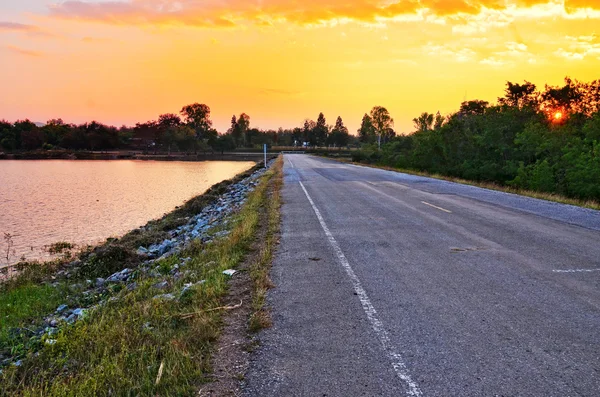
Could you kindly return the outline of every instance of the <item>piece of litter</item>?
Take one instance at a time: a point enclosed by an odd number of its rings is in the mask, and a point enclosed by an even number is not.
[[[313,257],[309,258],[309,260],[314,261],[319,261],[322,259],[317,257],[316,257]]]
[[[222,272],[222,273],[226,275],[231,277],[232,276],[238,271],[232,269],[228,269]]]

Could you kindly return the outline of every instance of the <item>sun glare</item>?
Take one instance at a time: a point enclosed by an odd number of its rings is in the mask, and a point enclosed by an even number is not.
[[[559,121],[563,119],[563,113],[561,111],[557,111],[554,115],[554,119],[555,121]]]

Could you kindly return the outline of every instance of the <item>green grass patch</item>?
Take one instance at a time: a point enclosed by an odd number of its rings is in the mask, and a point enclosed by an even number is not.
[[[0,395],[33,396],[95,396],[102,395],[125,396],[181,396],[194,394],[210,372],[210,354],[221,328],[221,300],[227,292],[228,277],[222,273],[224,269],[234,268],[243,260],[254,238],[259,220],[259,212],[266,202],[269,183],[275,173],[271,170],[264,175],[240,212],[232,217],[227,224],[230,234],[209,244],[194,242],[177,256],[154,262],[152,269],[137,268],[134,278],[135,288],[120,287],[112,291],[114,297],[86,314],[83,319],[70,326],[64,327],[59,334],[52,336],[51,345],[43,338],[40,349],[35,353],[30,353],[19,367],[13,366],[6,367],[0,377]],[[191,207],[201,211],[203,202],[194,201],[189,207],[180,209],[156,224],[158,230],[166,224],[174,225],[183,217],[191,215]],[[141,237],[131,233],[119,240],[130,247],[137,247]],[[113,263],[128,261],[117,252],[118,259],[107,261]],[[172,271],[176,263],[179,267],[180,277],[174,277]],[[98,249],[89,253],[101,258],[107,258]],[[53,310],[60,301],[55,300],[50,306]],[[23,285],[17,290],[26,292]],[[158,285],[165,280],[167,285]],[[192,258],[188,262],[181,258]]]
[[[8,352],[16,357],[22,355],[35,344],[40,341],[35,338],[31,339],[35,334],[35,330],[43,320],[43,316],[53,312],[63,299],[64,290],[48,285],[25,284],[20,288],[4,293],[0,293],[0,352]]]

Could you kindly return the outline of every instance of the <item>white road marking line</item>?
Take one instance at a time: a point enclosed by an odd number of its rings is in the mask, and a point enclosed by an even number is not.
[[[290,158],[288,156],[288,161],[291,167],[294,168],[295,168],[295,167]]]
[[[423,395],[418,386],[411,378],[400,354],[396,351],[384,326],[377,316],[377,313],[359,279],[356,275],[340,247],[327,226],[320,212],[313,201],[302,182],[299,182],[318,219],[321,226],[325,233],[341,264],[352,282],[355,291],[358,296],[367,317],[385,352],[390,360],[395,371],[398,376],[408,386],[408,395],[417,397]]]
[[[596,272],[600,271],[600,268],[595,268],[597,269],[579,269],[561,270],[552,270],[552,272],[557,273],[571,273],[590,272]]]
[[[429,206],[445,212],[447,213],[451,213],[453,212],[446,209],[442,208],[427,202],[423,201],[420,202],[422,203]]]

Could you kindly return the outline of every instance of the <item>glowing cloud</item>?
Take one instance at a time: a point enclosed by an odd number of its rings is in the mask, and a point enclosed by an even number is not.
[[[41,52],[30,50],[25,49],[15,46],[9,45],[5,47],[7,49],[11,52],[15,54],[30,57],[39,57],[43,56],[43,53]]]
[[[138,25],[151,24],[184,25],[203,27],[229,27],[246,23],[269,27],[278,22],[290,22],[303,25],[328,24],[332,22],[343,23],[351,21],[366,22],[376,22],[384,20],[394,20],[405,15],[415,15],[427,21],[423,16],[432,15],[444,18],[462,18],[467,21],[472,16],[483,16],[478,19],[479,24],[486,22],[494,23],[493,19],[505,20],[519,13],[530,13],[532,17],[561,13],[567,14],[587,10],[600,10],[600,4],[594,0],[481,0],[477,1],[457,0],[402,0],[398,1],[364,0],[349,2],[342,0],[307,0],[300,2],[293,0],[265,0],[261,1],[231,0],[218,1],[212,0],[200,2],[192,0],[130,0],[125,2],[117,1],[88,2],[80,1],[68,1],[50,6],[50,11],[53,16],[64,18],[103,22],[113,24],[129,24]],[[477,26],[471,26],[470,30],[482,30]],[[590,17],[590,13],[585,13],[577,16]]]

